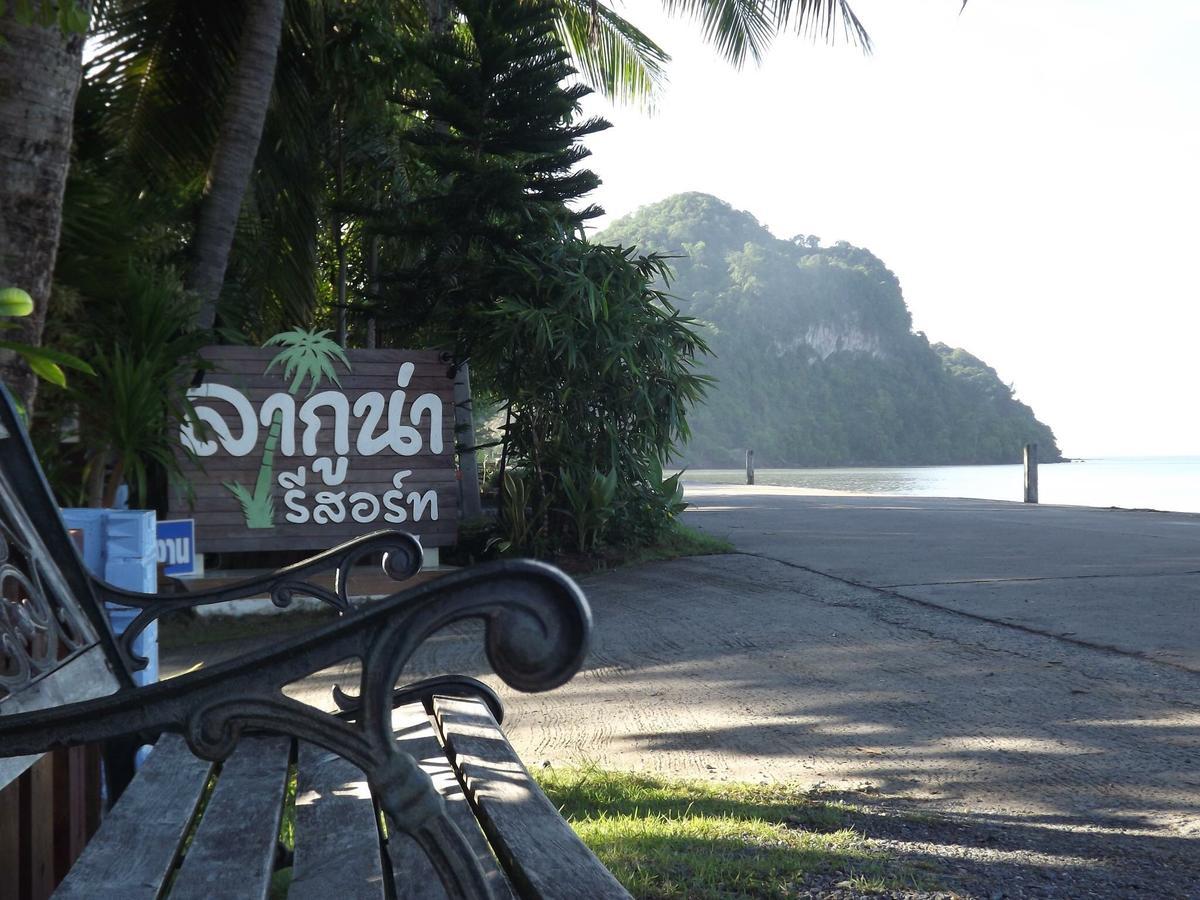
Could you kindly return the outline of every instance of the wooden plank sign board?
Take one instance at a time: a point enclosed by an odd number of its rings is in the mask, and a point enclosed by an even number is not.
[[[171,516],[195,519],[196,552],[321,549],[379,529],[400,529],[417,535],[425,546],[444,546],[455,542],[458,499],[454,454],[453,378],[439,351],[343,350],[321,333],[296,330],[274,337],[263,347],[210,347],[202,353],[213,365],[200,386],[189,390],[198,422],[186,421],[178,427],[180,461],[194,494],[191,505],[181,489],[172,491]]]

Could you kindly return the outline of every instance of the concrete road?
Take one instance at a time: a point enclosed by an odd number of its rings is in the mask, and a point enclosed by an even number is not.
[[[687,522],[732,539],[741,552],[632,567],[582,579],[596,616],[592,653],[577,678],[555,692],[529,695],[501,689],[510,713],[504,728],[527,763],[582,764],[703,779],[773,781],[875,791],[898,802],[961,814],[980,824],[982,842],[1004,834],[999,852],[1039,850],[1071,865],[1122,868],[1119,859],[1164,853],[1200,885],[1200,686],[1196,594],[1200,517],[922,499],[811,496],[773,488],[691,487]],[[497,682],[488,670],[479,629],[462,625],[429,640],[408,675],[463,671]],[[288,692],[325,706],[333,683],[353,684],[354,671],[343,667],[307,679]],[[166,673],[226,656],[231,646],[163,660]],[[1059,843],[1068,832],[1086,842],[1068,853]]]
[[[732,540],[738,549],[951,610],[1101,648],[1109,648],[1200,673],[1200,515],[948,499],[817,495],[797,489],[764,486],[688,485],[688,523]]]

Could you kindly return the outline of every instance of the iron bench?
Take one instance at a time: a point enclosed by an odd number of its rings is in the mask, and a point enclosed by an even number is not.
[[[385,572],[401,581],[420,569],[421,545],[403,532],[377,532],[266,576],[214,591],[158,597],[129,593],[90,577],[80,561],[7,393],[0,389],[0,789],[16,780],[42,753],[68,747],[103,745],[110,793],[118,799],[54,896],[100,898],[338,897],[626,897],[630,896],[582,843],[537,787],[503,734],[501,701],[488,686],[470,677],[445,676],[397,686],[413,651],[431,634],[462,619],[483,620],[488,661],[508,686],[525,691],[547,690],[567,682],[582,665],[592,620],[585,598],[570,579],[551,566],[529,561],[502,561],[459,572],[355,610],[346,584],[356,561],[382,552]],[[336,622],[236,658],[149,686],[134,687],[133,639],[153,620],[174,610],[265,594],[284,607],[299,595],[320,598],[341,612]],[[351,658],[361,662],[356,693],[334,689],[334,710],[316,709],[284,693],[287,686]],[[141,609],[120,639],[113,636],[104,611],[105,600]],[[144,743],[156,744],[135,776],[133,752]],[[333,591],[310,581],[313,573],[335,571]],[[291,824],[294,851],[279,843],[281,820]],[[6,884],[0,870],[0,894],[31,890]],[[290,884],[275,873],[291,865]]]

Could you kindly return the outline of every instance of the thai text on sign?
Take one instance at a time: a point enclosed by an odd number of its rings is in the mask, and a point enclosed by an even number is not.
[[[214,366],[199,387],[189,390],[198,421],[180,423],[179,443],[196,457],[183,463],[194,492],[197,551],[321,548],[380,528],[398,528],[418,535],[426,546],[446,545],[454,540],[458,501],[453,449],[453,378],[441,354],[435,351],[343,350],[320,332],[291,331],[274,337],[263,348],[213,347],[203,353]],[[172,502],[172,512],[182,512],[186,504],[181,493]]]

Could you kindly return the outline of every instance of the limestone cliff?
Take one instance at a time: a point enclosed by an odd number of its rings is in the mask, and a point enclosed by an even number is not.
[[[693,435],[680,461],[702,465],[737,465],[745,448],[752,447],[761,466],[920,464],[1017,462],[1024,442],[1038,441],[1044,461],[1061,458],[1053,434],[986,364],[965,351],[931,343],[914,331],[897,277],[870,251],[842,242],[825,247],[812,235],[779,240],[751,216],[705,193],[675,195],[613,223],[596,239],[672,256],[675,278],[669,289],[684,312],[704,322],[716,356],[706,367],[719,381],[706,405],[691,416]]]

